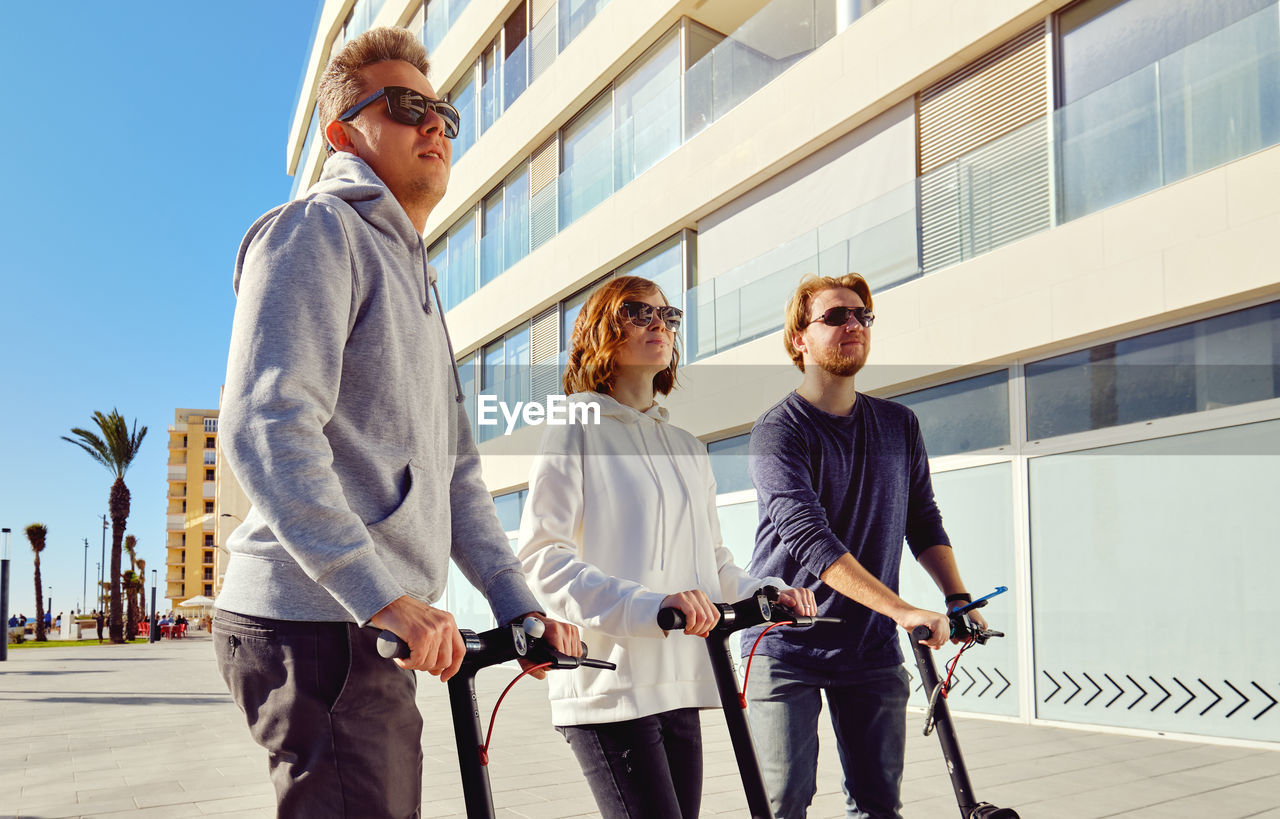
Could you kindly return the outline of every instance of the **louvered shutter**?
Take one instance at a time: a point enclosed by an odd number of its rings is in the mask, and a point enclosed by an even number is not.
[[[531,156],[530,171],[531,249],[535,249],[553,237],[558,232],[558,187],[556,183],[559,167],[559,150],[558,135],[554,135]]]
[[[922,269],[927,271],[950,265],[1051,226],[1050,159],[1048,121],[1047,27],[1036,26],[917,95]]]

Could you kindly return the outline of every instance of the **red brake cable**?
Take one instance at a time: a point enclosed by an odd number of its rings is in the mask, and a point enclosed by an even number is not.
[[[784,625],[792,625],[794,621],[778,621],[765,628],[756,639],[749,654],[746,669],[744,676],[742,689],[738,696],[740,707],[746,709],[746,703],[745,694],[751,666],[758,645],[764,635],[774,628]]]
[[[548,662],[526,668],[509,683],[496,701],[491,717],[484,744],[479,748],[480,760],[483,767],[488,765],[488,753],[497,713],[504,697],[520,679],[534,671],[549,668],[553,663]]]

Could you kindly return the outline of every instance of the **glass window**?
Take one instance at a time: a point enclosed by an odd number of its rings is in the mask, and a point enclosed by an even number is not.
[[[519,529],[523,507],[528,494],[527,490],[523,489],[495,496],[494,501],[502,528],[507,532],[513,532]]]
[[[562,170],[559,187],[560,203],[560,229],[562,230],[611,194],[613,190],[612,166],[611,95],[607,90],[565,127],[562,133]]]
[[[893,400],[912,409],[917,414],[929,457],[935,457],[1008,445],[1011,439],[1008,382],[1008,370],[999,371],[897,396]]]
[[[561,329],[560,372],[562,377],[567,363],[568,349],[571,343],[573,330],[578,316],[585,302],[592,292],[600,282],[596,282],[561,303]]]
[[[436,271],[438,287],[441,291],[447,291],[447,269],[448,265],[447,244],[446,238],[441,238],[428,249],[428,264]]]
[[[456,163],[474,143],[477,135],[477,104],[474,71],[465,71],[462,78],[449,96],[449,101],[453,103],[460,115],[460,126],[458,135],[453,142],[452,162]]]
[[[682,306],[684,289],[683,252],[679,234],[659,245],[617,269],[616,275],[632,275],[649,279],[659,286],[672,304],[676,306]]]
[[[1275,488],[1280,481],[1280,421],[1269,421],[1031,459],[1029,465],[1031,596],[1037,718],[1274,741],[1279,737],[1275,723],[1251,719],[1267,702],[1260,697],[1232,718],[1227,718],[1241,700],[1227,689],[1224,680],[1256,697],[1250,680],[1275,680],[1272,654],[1258,652],[1256,635],[1251,629],[1224,627],[1222,623],[1273,622],[1280,612],[1273,580],[1280,572],[1280,550],[1275,549]],[[1117,628],[1118,623],[1148,622],[1152,611],[1168,610],[1170,590],[1193,589],[1196,601],[1213,601],[1214,616],[1180,618],[1175,648],[1138,628]],[[1129,707],[1138,696],[1125,673],[1152,694],[1139,707]],[[1164,696],[1147,677],[1176,696],[1160,709],[1152,707]],[[1105,673],[1127,692],[1112,708],[1103,707],[1117,696]],[[1199,679],[1220,692],[1224,701],[1210,711],[1215,698],[1200,686]],[[1188,697],[1174,677],[1197,694],[1190,708],[1178,708]],[[1106,692],[1093,700],[1087,672]],[[1085,690],[1076,697],[1066,673]],[[974,585],[966,559],[965,580]],[[1056,684],[1063,693],[1050,698]]]
[[[448,276],[446,280],[446,309],[450,309],[472,294],[475,290],[476,268],[475,213],[469,213],[448,232]]]
[[[1146,67],[1171,54],[1262,9],[1275,4],[1275,0],[1216,0],[1212,3],[1195,0],[1087,0],[1071,7],[1059,15],[1059,57],[1060,105],[1066,105]]]
[[[491,126],[501,113],[501,97],[499,93],[499,85],[497,77],[498,65],[495,45],[486,50],[480,58],[480,125],[479,132],[483,133]]]
[[[673,29],[664,40],[659,42],[616,82],[613,96],[614,114],[616,187],[621,187],[677,148],[681,141],[680,44],[677,29]]]
[[[528,253],[530,241],[530,222],[529,163],[523,161],[507,178],[504,184],[504,269],[513,265]]]
[[[560,37],[559,50],[563,51],[577,36],[608,2],[608,0],[559,0]]]
[[[503,190],[500,188],[484,200],[481,211],[480,282],[482,286],[497,277],[505,268],[503,263],[504,235],[503,221],[504,211]]]
[[[495,396],[499,401],[504,400],[501,390],[502,386],[505,382],[505,350],[503,339],[483,347],[481,369],[481,393]],[[494,425],[478,426],[479,433],[477,437],[480,441],[488,440],[501,433],[501,427]]]
[[[1225,0],[1217,4],[1191,0],[1089,0],[1060,14],[1058,109],[1055,114],[1058,149],[1061,220],[1076,218],[1260,149],[1280,140],[1280,112],[1276,108],[1274,90],[1280,82],[1280,39],[1275,0]]]
[[[707,444],[718,494],[724,494],[746,490],[753,488],[748,469],[748,458],[749,434],[744,434]]]
[[[503,33],[503,53],[504,57],[502,71],[503,99],[503,110],[509,107],[512,103],[526,89],[528,81],[529,62],[527,4],[523,0],[504,24]]]
[[[504,373],[503,395],[510,406],[514,409],[516,402],[529,402],[531,393],[530,372],[531,363],[530,332],[529,325],[525,324],[519,329],[508,334],[504,342],[506,367]]]
[[[481,369],[481,392],[492,396],[514,411],[517,403],[530,401],[531,386],[530,379],[531,357],[529,324],[525,323],[501,338],[484,347]],[[499,423],[479,427],[479,440],[488,440],[505,433],[506,421],[500,409],[490,410],[489,418],[494,419]],[[521,420],[515,428],[523,425]]]
[[[1280,301],[1027,364],[1028,439],[1032,440],[1280,397]]]
[[[964,678],[949,694],[949,707],[960,711],[1018,716],[1019,712],[1018,639],[1018,576],[1012,490],[1015,470],[1009,461],[976,467],[933,473],[932,482],[937,503],[969,591],[977,598],[1003,584],[1011,591],[993,598],[982,612],[992,628],[1005,633],[1005,638],[992,640],[981,649],[981,659],[972,660],[982,667],[967,666],[977,681],[973,686]],[[944,609],[943,595],[925,570],[905,549],[900,574],[900,596],[914,605],[937,611]],[[907,632],[899,630],[900,644],[913,675],[915,670]],[[927,706],[927,699],[917,683],[912,683],[909,706]]]
[[[425,25],[422,36],[429,57],[433,57],[437,47],[447,31],[449,26],[448,13],[448,0],[427,0],[426,6]]]
[[[464,395],[464,404],[471,427],[473,439],[476,439],[476,360],[477,356],[473,353],[458,361],[458,373],[462,391]]]

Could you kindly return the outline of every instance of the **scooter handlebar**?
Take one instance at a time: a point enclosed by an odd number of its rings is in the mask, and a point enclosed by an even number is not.
[[[722,614],[712,632],[728,633],[771,622],[790,621],[793,626],[801,627],[810,626],[816,623],[835,623],[842,622],[837,618],[800,615],[789,608],[777,602],[778,590],[772,586],[765,586],[751,597],[732,604],[722,603],[714,604]],[[656,624],[665,631],[683,630],[687,622],[684,612],[677,608],[668,607],[659,610]]]
[[[580,642],[581,656],[576,657],[559,652],[540,639],[546,627],[540,620],[530,617],[522,623],[478,633],[460,628],[467,657],[464,663],[479,668],[521,658],[540,663],[547,662],[554,669],[568,669],[582,666],[615,671],[616,665],[607,661],[588,658],[587,644]],[[377,649],[380,656],[389,659],[410,657],[411,651],[407,642],[389,630],[383,630],[377,639]]]

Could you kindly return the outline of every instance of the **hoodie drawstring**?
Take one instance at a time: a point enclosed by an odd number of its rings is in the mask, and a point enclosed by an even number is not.
[[[420,239],[420,249],[422,257],[424,281],[428,283],[431,291],[435,296],[441,323],[444,333],[456,388],[456,403],[462,403],[466,400],[461,385],[456,359],[444,315],[445,310],[435,282],[430,280],[426,255],[425,241]],[[425,311],[430,313],[430,295],[429,293]]]

